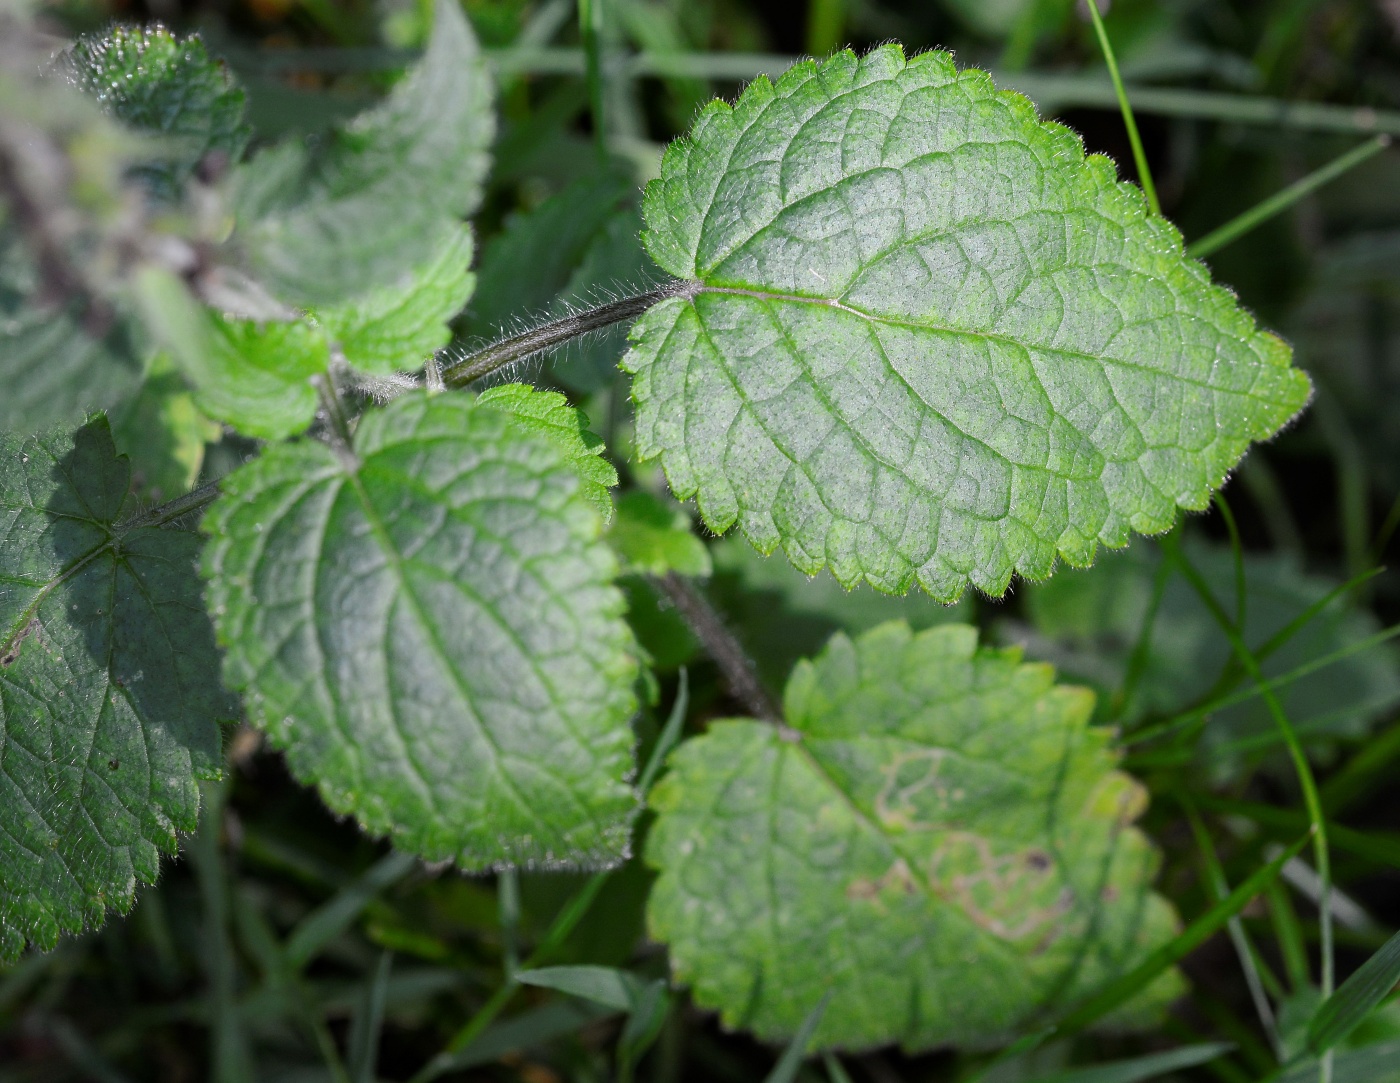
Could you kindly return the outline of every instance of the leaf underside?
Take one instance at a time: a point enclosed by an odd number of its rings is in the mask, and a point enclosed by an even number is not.
[[[361,419],[352,462],[316,441],[280,445],[229,476],[203,527],[211,536],[204,567],[230,685],[246,691],[249,715],[283,749],[296,775],[317,785],[328,805],[414,853],[476,869],[507,864],[606,866],[626,857],[635,798],[630,785],[635,651],[612,580],[616,563],[600,538],[601,522],[564,453],[508,415],[461,394],[410,394]]]
[[[174,853],[177,832],[195,829],[198,806],[197,779],[217,777],[220,767],[218,721],[237,718],[237,702],[221,690],[217,677],[219,664],[195,566],[202,539],[189,530],[170,527],[123,530],[117,525],[131,475],[126,460],[116,456],[107,423],[99,418],[72,435],[54,433],[22,439],[0,435],[0,459],[7,467],[0,485],[0,780],[0,958],[13,958],[29,942],[49,950],[60,934],[99,924],[108,908],[129,909],[137,883],[155,881],[161,853]]]
[[[646,247],[663,270],[693,283],[690,295],[667,299],[638,320],[623,368],[634,374],[639,454],[659,458],[678,497],[696,496],[705,523],[718,532],[737,525],[764,554],[780,546],[804,573],[830,566],[839,580],[901,593],[916,581],[939,600],[956,600],[968,583],[999,596],[1015,573],[1044,579],[1059,557],[1086,566],[1098,547],[1171,527],[1177,507],[1199,509],[1252,442],[1272,435],[1307,403],[1309,384],[1280,340],[1264,331],[1183,252],[1176,228],[1148,215],[1140,193],[1061,125],[1040,122],[1027,98],[996,90],[986,72],[956,70],[947,53],[910,57],[889,45],[858,59],[848,52],[793,67],[774,85],[759,79],[731,106],[715,102],[669,151],[645,198]]]
[[[893,621],[852,640],[838,634],[819,658],[796,668],[785,695],[786,730],[750,720],[721,721],[677,750],[651,801],[659,816],[648,837],[646,860],[661,870],[649,903],[650,932],[668,943],[676,977],[691,983],[697,1003],[720,1010],[724,1022],[775,1040],[791,1036],[829,988],[832,995],[814,1041],[821,1046],[864,1047],[896,1041],[913,1050],[949,1043],[978,1046],[1005,1042],[1104,980],[1127,970],[1175,932],[1174,911],[1149,889],[1159,858],[1133,822],[1146,803],[1143,787],[1114,769],[1106,731],[1087,727],[1093,697],[1083,689],[1056,686],[1049,666],[1020,663],[1016,651],[977,650],[975,629],[957,624],[916,633]],[[1145,1022],[1180,989],[1172,973],[1123,1009],[1120,1023]]]

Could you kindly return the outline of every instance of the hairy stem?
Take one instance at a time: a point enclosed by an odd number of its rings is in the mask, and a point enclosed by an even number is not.
[[[174,499],[151,508],[120,524],[119,531],[123,534],[141,528],[162,526],[200,510],[212,503],[220,495],[220,482],[214,481]]]
[[[732,695],[756,718],[777,723],[782,716],[758,678],[752,663],[742,646],[707,599],[685,579],[671,571],[665,576],[653,578],[653,582],[663,591],[721,671]]]
[[[670,297],[692,295],[699,284],[688,282],[679,282],[643,294],[603,305],[500,340],[447,367],[442,373],[442,380],[447,387],[463,387],[511,363],[525,359],[588,333],[638,316],[654,305]]]

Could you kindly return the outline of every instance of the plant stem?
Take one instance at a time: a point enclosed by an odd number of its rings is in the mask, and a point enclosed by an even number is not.
[[[220,481],[214,481],[183,495],[149,509],[120,524],[117,533],[124,534],[141,528],[162,526],[202,509],[215,500],[220,494]]]
[[[1287,748],[1302,790],[1312,827],[1313,847],[1320,882],[1319,917],[1321,948],[1321,992],[1324,1000],[1331,996],[1335,983],[1332,917],[1330,856],[1326,828],[1326,821],[1311,766],[1293,728],[1272,689],[1268,688],[1256,659],[1200,574],[1184,556],[1174,535],[1168,533],[1163,540],[1163,548],[1181,570],[1229,640],[1232,648],[1251,679],[1256,683]],[[1324,1055],[1321,1064],[1321,1083],[1330,1083],[1332,1058]]]
[[[1212,254],[1281,213],[1308,195],[1336,179],[1389,146],[1391,142],[1390,136],[1382,134],[1361,144],[1273,195],[1187,246],[1187,255],[1198,258]]]
[[[523,360],[588,333],[638,316],[657,303],[672,296],[689,296],[699,285],[687,282],[673,284],[650,292],[603,305],[497,341],[448,366],[441,374],[446,387],[463,387],[511,363]]]
[[[1149,166],[1141,140],[1131,104],[1121,77],[1114,52],[1098,9],[1097,0],[1087,0],[1088,11],[1111,77],[1131,146],[1139,180],[1147,200],[1149,211],[1154,216],[1161,216],[1161,208]]]
[[[603,22],[602,0],[578,0],[579,29],[585,58],[585,74],[595,143],[600,159],[607,160],[607,139],[605,125],[605,106],[603,77],[601,68],[600,39]]]
[[[1238,915],[1232,915],[1227,924],[1229,934],[1245,977],[1253,1004],[1276,1060],[1281,1063],[1285,1058],[1273,1009],[1264,988],[1264,981],[1252,947]],[[1210,887],[1217,901],[1227,898],[1230,890],[1226,876],[1211,839],[1189,793],[1183,790],[1177,794],[1202,857]]]
[[[730,692],[754,717],[765,721],[778,722],[782,716],[758,678],[752,663],[742,646],[707,599],[684,578],[671,571],[665,577],[655,577],[651,580],[664,592],[723,674]]]

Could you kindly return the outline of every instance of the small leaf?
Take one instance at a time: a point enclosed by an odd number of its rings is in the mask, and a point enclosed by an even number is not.
[[[1140,193],[1061,125],[1040,122],[1025,97],[996,90],[985,71],[955,69],[948,53],[928,52],[906,60],[899,47],[886,45],[859,59],[848,51],[751,84],[734,106],[712,103],[687,137],[672,144],[645,196],[645,244],[658,265],[690,285],[640,318],[622,368],[634,374],[638,453],[660,458],[677,497],[696,497],[704,523],[718,533],[737,525],[762,553],[781,548],[805,574],[830,566],[839,581],[903,593],[916,581],[938,600],[955,601],[968,584],[1000,596],[1014,574],[1045,579],[1059,558],[1087,566],[1100,545],[1123,546],[1131,534],[1167,530],[1180,507],[1200,510],[1253,441],[1270,437],[1305,405],[1311,389],[1281,340],[1265,332],[1183,252],[1176,228],[1148,213]]]
[[[382,104],[331,135],[323,152],[313,154],[297,141],[255,157],[240,174],[240,229],[234,234],[257,277],[290,303],[308,307],[336,305],[394,283],[423,262],[425,250],[478,204],[494,128],[490,77],[466,18],[458,4],[436,3],[434,32],[424,58]]]
[[[161,26],[147,27],[114,27],[105,34],[83,36],[73,45],[68,64],[71,80],[105,107],[109,113],[134,128],[164,135],[165,154],[134,169],[160,198],[172,201],[180,199],[183,187],[201,161],[213,154],[222,156],[224,166],[238,162],[252,133],[243,120],[246,98],[223,63],[211,57],[198,35],[180,39]]]
[[[448,227],[431,260],[396,282],[377,289],[353,301],[315,312],[316,320],[354,368],[379,376],[417,369],[453,336],[447,323],[460,312],[472,293],[475,277],[471,272],[472,240],[470,229],[461,224]]]
[[[621,559],[624,572],[662,576],[672,571],[684,576],[707,577],[713,572],[708,548],[693,532],[690,518],[684,510],[643,490],[631,490],[618,497],[616,518],[611,525],[607,538]]]
[[[207,316],[207,333],[201,353],[180,357],[196,388],[195,400],[200,409],[246,435],[269,440],[282,439],[305,430],[316,416],[317,396],[310,377],[326,372],[330,358],[328,345],[320,330],[303,322],[264,322],[228,319],[212,313]]]
[[[609,489],[618,483],[616,469],[602,456],[604,445],[600,438],[588,430],[588,418],[583,412],[570,406],[561,393],[538,390],[527,384],[505,384],[487,389],[478,398],[478,402],[508,413],[524,428],[542,436],[557,448],[582,481],[582,494],[598,508],[605,521],[611,518],[613,510]]]
[[[831,991],[828,990],[805,1018],[772,1071],[766,1078],[765,1083],[793,1083],[805,1057],[807,1048],[831,1000]]]
[[[417,855],[477,869],[511,863],[605,867],[626,856],[636,797],[625,781],[631,771],[634,648],[612,580],[616,563],[600,538],[601,522],[566,454],[507,414],[460,395],[411,394],[361,418],[351,460],[316,442],[279,445],[228,477],[204,527],[212,536],[204,564],[216,626],[228,649],[225,678],[246,692],[250,716],[286,754],[296,776],[317,784],[327,804]]]
[[[196,828],[199,778],[216,778],[220,769],[219,722],[237,717],[237,703],[219,687],[217,656],[195,569],[201,541],[192,531],[171,526],[121,525],[130,479],[129,463],[115,454],[107,422],[99,417],[72,435],[53,433],[22,439],[0,435],[0,583],[0,793],[0,957],[11,960],[29,941],[47,951],[61,934],[101,923],[108,908],[129,909],[138,883],[154,882],[162,853],[174,853],[177,832]]]
[[[799,664],[785,692],[786,729],[751,721],[721,721],[677,750],[651,801],[659,816],[647,840],[647,861],[662,870],[648,905],[651,933],[669,944],[676,976],[692,984],[695,1001],[768,1040],[791,1036],[826,989],[833,997],[815,1039],[816,1046],[862,1047],[894,1041],[914,1050],[952,1042],[980,1047],[1002,1041],[1130,967],[1172,936],[1176,920],[1169,904],[1149,890],[1159,859],[1147,839],[1131,825],[1147,801],[1142,786],[1114,769],[1106,731],[1086,727],[1093,700],[1085,690],[1056,686],[1048,666],[1019,664],[1017,652],[977,649],[975,629],[955,624],[915,634],[893,622],[852,641],[839,634],[816,661]],[[1150,1019],[1181,987],[1170,972],[1118,1008],[1124,1024]]]
[[[1393,936],[1350,977],[1319,1009],[1308,1028],[1308,1050],[1319,1056],[1336,1046],[1364,1021],[1400,981],[1400,934]]]
[[[643,981],[629,972],[613,968],[593,965],[577,965],[540,968],[518,971],[515,979],[523,984],[558,990],[621,1011],[633,1011],[646,985]]]

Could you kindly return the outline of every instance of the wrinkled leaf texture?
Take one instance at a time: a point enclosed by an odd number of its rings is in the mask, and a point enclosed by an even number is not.
[[[976,629],[954,624],[914,634],[904,622],[890,622],[852,640],[839,633],[816,660],[798,665],[785,691],[785,728],[750,720],[719,721],[676,751],[651,803],[659,815],[647,840],[646,860],[661,871],[648,905],[651,934],[668,943],[675,976],[691,985],[696,1003],[719,1010],[723,1021],[776,1041],[792,1035],[828,988],[832,996],[814,1039],[817,1045],[860,1048],[898,1041],[908,1049],[1005,1043],[1109,978],[1120,975],[1174,934],[1176,919],[1170,904],[1149,889],[1160,859],[1133,822],[1146,805],[1143,786],[1115,769],[1107,730],[1088,728],[1093,696],[1083,689],[1055,685],[1050,666],[1021,663],[1016,651],[978,649]],[[1174,972],[1160,979],[1118,1014],[1120,1024],[1148,1022],[1181,987]]]
[[[137,884],[155,881],[161,853],[174,853],[177,831],[193,831],[198,813],[197,779],[217,777],[220,769],[219,721],[237,718],[237,703],[218,684],[219,663],[196,569],[201,540],[191,529],[121,525],[130,479],[130,464],[115,453],[107,422],[99,417],[73,434],[55,432],[24,438],[0,435],[0,665],[0,958],[13,958],[28,942],[49,950],[60,934],[99,924],[108,908],[129,909]]]
[[[602,522],[565,452],[506,413],[464,395],[414,393],[362,418],[351,456],[314,441],[279,445],[229,476],[203,527],[211,536],[204,563],[216,628],[227,649],[224,677],[246,695],[249,715],[285,751],[294,773],[319,788],[328,805],[412,853],[477,869],[507,864],[606,867],[626,857],[636,799],[630,786],[635,650],[613,579],[617,564],[600,536]]]
[[[691,285],[638,320],[623,367],[634,375],[638,453],[659,458],[678,497],[695,497],[707,526],[720,533],[736,525],[765,554],[779,547],[808,575],[829,565],[839,580],[902,593],[916,581],[939,600],[954,601],[969,583],[994,596],[1004,592],[1013,573],[1044,579],[1059,557],[1086,566],[1099,546],[1171,527],[1178,507],[1199,509],[1252,442],[1272,435],[1307,403],[1309,384],[1280,339],[1259,330],[1227,291],[1211,284],[1204,266],[1184,257],[1176,228],[1148,214],[1139,189],[1117,181],[1108,158],[1088,156],[1072,131],[1040,120],[1024,96],[996,90],[985,71],[957,71],[946,52],[906,57],[895,45],[858,58],[849,52],[794,66],[774,85],[760,78],[733,104],[713,103],[688,136],[672,144],[644,198],[645,246],[661,268]]]

